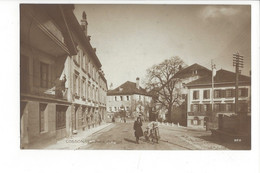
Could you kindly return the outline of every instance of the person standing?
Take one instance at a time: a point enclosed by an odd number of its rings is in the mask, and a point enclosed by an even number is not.
[[[136,143],[139,144],[139,137],[143,136],[142,124],[141,119],[139,116],[135,122],[134,121],[134,126],[136,141]]]

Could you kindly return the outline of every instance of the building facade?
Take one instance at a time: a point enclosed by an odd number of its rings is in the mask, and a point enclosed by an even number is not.
[[[101,64],[96,54],[96,48],[93,48],[90,43],[90,37],[87,32],[87,20],[85,12],[83,12],[81,22],[81,24],[79,24],[73,15],[70,21],[71,21],[73,28],[72,37],[77,47],[77,54],[69,58],[68,62],[70,65],[70,69],[67,73],[70,77],[71,86],[70,89],[72,105],[72,129],[73,133],[77,133],[78,130],[84,130],[98,125],[105,120],[106,108],[106,104],[107,82],[104,73],[101,68]]]
[[[107,110],[110,116],[112,116],[117,113],[121,111],[125,111],[127,116],[131,117],[135,117],[141,114],[147,119],[149,116],[149,107],[152,99],[150,95],[146,92],[146,90],[142,88],[139,84],[139,78],[136,78],[136,83],[128,81],[116,88],[112,90],[109,90],[107,94]]]
[[[175,89],[173,93],[175,99],[178,101],[174,103],[172,110],[171,120],[175,123],[179,123],[182,125],[186,126],[187,119],[186,114],[187,116],[187,100],[188,90],[186,86],[184,86],[188,83],[196,80],[206,76],[211,75],[211,71],[208,69],[196,63],[185,68],[179,67],[179,71],[173,76],[172,80],[176,80],[176,83],[174,87]],[[157,115],[158,113],[158,119],[165,121],[167,120],[168,108],[162,105],[161,102],[165,101],[160,97],[160,96],[159,92],[163,93],[162,88],[165,86],[163,86],[150,91],[152,92],[154,97],[153,102],[154,104],[152,112],[156,112]],[[157,101],[159,98],[160,102]]]
[[[230,116],[235,114],[235,73],[229,71],[223,70],[218,70],[214,79],[214,87],[212,91],[212,79],[211,75],[194,81],[187,84],[186,85],[188,89],[187,123],[191,127],[198,127],[205,128],[207,123],[210,119],[211,116],[215,116],[222,115]],[[238,96],[239,94],[238,112],[242,113],[243,115],[250,116],[251,108],[251,78],[247,76],[241,75],[239,77],[239,87]]]
[[[92,117],[101,117],[99,120],[105,117],[106,109],[106,93],[107,89],[106,80],[101,69],[101,64],[96,56],[95,51],[91,46],[84,33],[84,29],[78,22],[73,12],[75,6],[71,5],[20,5],[20,103],[20,130],[21,148],[39,148],[50,143],[55,142],[60,139],[72,135],[74,131],[82,128],[87,121],[81,116],[85,109],[94,114]],[[94,121],[94,118],[91,125],[97,124],[101,121]],[[88,92],[90,89],[86,86],[92,86],[92,92]],[[90,63],[92,72],[89,69],[88,65]],[[88,64],[83,65],[83,62],[88,62]]]

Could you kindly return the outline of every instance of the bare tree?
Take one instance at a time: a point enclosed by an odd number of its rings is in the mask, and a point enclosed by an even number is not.
[[[151,90],[156,88],[156,92],[158,95],[156,102],[159,102],[160,104],[168,109],[168,121],[171,122],[171,118],[172,108],[174,104],[179,104],[181,96],[180,94],[178,85],[179,79],[174,77],[177,72],[185,65],[184,63],[179,57],[175,56],[165,60],[161,63],[153,66],[151,68],[147,69],[146,82],[146,87],[150,89]]]

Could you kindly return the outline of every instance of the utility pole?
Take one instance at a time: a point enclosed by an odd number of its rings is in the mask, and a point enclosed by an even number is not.
[[[211,98],[212,108],[212,112],[213,114],[214,106],[214,77],[216,74],[215,75],[216,70],[215,72],[216,68],[216,66],[213,62],[213,60],[211,60],[212,75],[212,89]]]
[[[239,81],[239,75],[240,71],[239,68],[243,68],[243,56],[239,55],[238,51],[236,54],[233,54],[233,66],[237,69],[235,70],[236,74],[235,89],[235,114],[238,115],[238,96],[239,98],[238,94],[239,88],[238,89]]]
[[[212,110],[211,113],[211,117],[209,119],[213,126],[214,128],[214,77],[216,74],[216,66],[213,62],[213,60],[211,60],[212,77],[212,90],[210,96],[211,94],[211,107],[212,105],[211,110]],[[206,127],[206,129],[208,128],[210,127]]]

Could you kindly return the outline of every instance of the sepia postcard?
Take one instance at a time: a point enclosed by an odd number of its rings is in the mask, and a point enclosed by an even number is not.
[[[10,171],[29,172],[62,172],[80,171],[103,172],[207,172],[250,172],[259,171],[259,65],[259,1],[169,1],[160,1],[19,1],[0,3],[3,59],[9,57],[3,64],[1,76],[3,97],[2,102],[4,119],[0,131],[4,133],[0,147],[3,151],[3,169]]]

